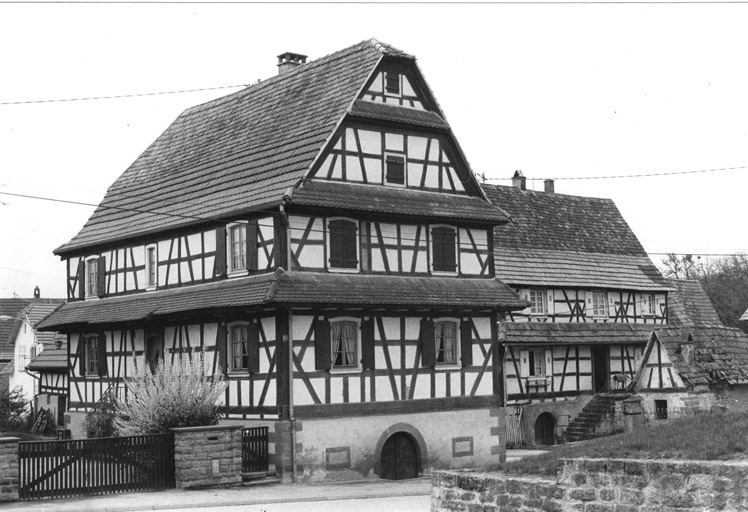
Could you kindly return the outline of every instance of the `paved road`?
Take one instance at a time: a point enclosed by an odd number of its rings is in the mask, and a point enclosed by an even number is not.
[[[394,497],[312,501],[249,505],[238,505],[211,507],[201,507],[173,509],[159,509],[159,512],[379,512],[383,511],[392,512],[428,512],[430,508],[430,496],[408,496]],[[154,509],[145,509],[141,512],[149,511]]]

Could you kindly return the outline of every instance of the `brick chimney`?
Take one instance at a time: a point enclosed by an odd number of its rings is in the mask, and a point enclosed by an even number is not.
[[[302,64],[306,63],[307,56],[291,52],[286,52],[277,56],[278,60],[278,66],[279,74],[283,74],[294,69]]]
[[[521,190],[526,190],[526,179],[521,171],[517,170],[512,178],[512,186]]]
[[[37,286],[34,288],[33,295],[35,299],[41,298],[40,297],[40,290],[39,286]]]
[[[547,179],[545,180],[544,181],[544,191],[547,193],[554,193],[555,191],[554,179]]]

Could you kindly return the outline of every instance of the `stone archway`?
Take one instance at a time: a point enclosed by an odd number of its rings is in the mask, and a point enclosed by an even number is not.
[[[417,429],[408,423],[398,423],[385,430],[380,437],[375,448],[375,472],[382,478],[396,480],[418,477],[426,466],[427,456],[427,450],[423,437]]]
[[[554,416],[551,413],[545,412],[538,416],[535,422],[534,433],[535,445],[552,445],[556,443],[555,435],[556,421]]]

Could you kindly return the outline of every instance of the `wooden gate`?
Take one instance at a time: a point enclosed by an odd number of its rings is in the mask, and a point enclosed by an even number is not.
[[[253,427],[242,429],[242,472],[246,473],[257,472],[267,472],[269,467],[268,458],[268,427]]]
[[[174,470],[174,443],[172,434],[78,440],[19,442],[19,499],[26,500],[127,492],[171,488],[175,487]]]

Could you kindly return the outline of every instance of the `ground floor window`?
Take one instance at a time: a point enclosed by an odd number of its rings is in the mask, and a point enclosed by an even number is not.
[[[332,323],[331,328],[331,346],[332,368],[354,368],[358,366],[358,358],[357,354],[358,342],[357,334],[358,326],[357,322],[353,321],[337,321]]]

